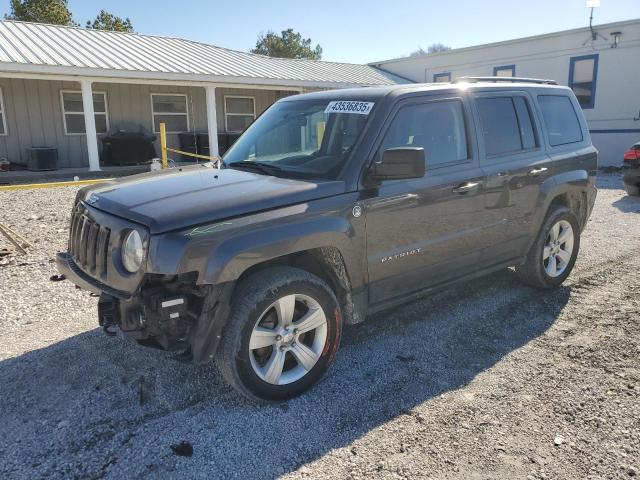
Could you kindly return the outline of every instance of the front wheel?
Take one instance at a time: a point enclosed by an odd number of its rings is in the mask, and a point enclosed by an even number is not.
[[[519,277],[524,283],[537,288],[552,288],[561,284],[569,275],[575,263],[579,249],[580,241],[580,228],[575,214],[566,207],[553,205],[550,209],[535,241],[531,248],[523,265],[516,267],[516,271]]]
[[[300,394],[316,383],[324,374],[333,360],[339,345],[341,330],[341,317],[338,302],[330,287],[318,277],[300,269],[288,267],[275,267],[257,273],[242,281],[235,292],[230,316],[216,356],[216,364],[227,382],[242,394],[252,400],[270,402],[287,400]]]

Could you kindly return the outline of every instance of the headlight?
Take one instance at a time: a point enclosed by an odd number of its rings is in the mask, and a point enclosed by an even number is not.
[[[142,240],[139,234],[136,230],[131,230],[125,237],[122,247],[122,262],[126,270],[132,273],[137,272],[141,267],[143,259],[143,247]]]

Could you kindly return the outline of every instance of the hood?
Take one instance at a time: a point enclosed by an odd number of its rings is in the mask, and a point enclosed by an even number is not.
[[[112,214],[147,226],[152,234],[185,228],[229,218],[304,202],[344,193],[345,184],[341,181],[315,181],[287,179],[230,169],[219,170],[199,165],[135,175],[84,188],[82,194],[85,202],[93,207]]]

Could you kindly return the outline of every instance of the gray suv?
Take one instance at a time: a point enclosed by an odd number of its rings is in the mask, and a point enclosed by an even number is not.
[[[319,380],[336,357],[343,325],[362,322],[368,314],[409,301],[472,277],[513,266],[523,282],[538,288],[555,288],[569,276],[579,251],[580,235],[594,206],[597,154],[579,105],[571,90],[546,80],[469,78],[455,83],[349,89],[298,95],[280,100],[255,121],[226,154],[220,169],[207,164],[139,175],[80,189],[73,209],[68,250],[57,257],[59,271],[78,286],[99,294],[99,322],[107,333],[121,335],[143,345],[177,352],[179,357],[197,363],[215,361],[226,380],[242,394],[256,401],[281,401],[300,394]]]

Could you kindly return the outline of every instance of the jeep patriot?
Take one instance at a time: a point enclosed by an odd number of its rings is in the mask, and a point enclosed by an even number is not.
[[[99,323],[108,334],[119,334],[142,345],[164,349],[195,363],[215,361],[226,381],[253,401],[281,401],[298,395],[318,382],[335,358],[343,325],[363,321],[367,315],[445,288],[456,282],[513,266],[522,282],[541,289],[559,286],[571,272],[579,250],[580,238],[595,201],[597,158],[581,108],[571,90],[547,80],[470,78],[447,84],[416,84],[326,91],[292,96],[277,101],[246,130],[224,157],[220,170],[209,163],[137,175],[80,189],[73,208],[67,252],[57,254],[59,272],[78,286],[99,294]]]

